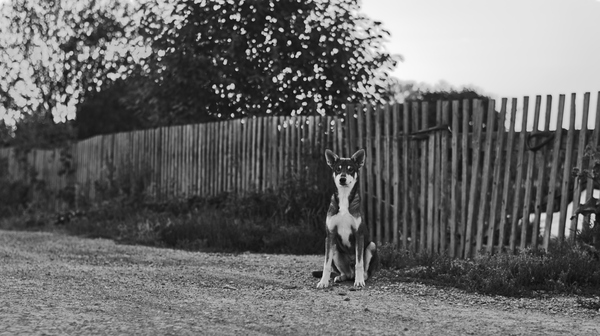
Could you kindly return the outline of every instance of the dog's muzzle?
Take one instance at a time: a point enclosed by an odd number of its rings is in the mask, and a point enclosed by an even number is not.
[[[339,181],[340,181],[341,186],[342,185],[345,185],[346,183],[346,177],[342,176]]]

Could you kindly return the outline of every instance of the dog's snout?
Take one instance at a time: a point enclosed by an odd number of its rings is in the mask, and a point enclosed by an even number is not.
[[[344,176],[343,175],[340,179],[340,183],[343,184],[347,183],[346,182],[346,177]]]

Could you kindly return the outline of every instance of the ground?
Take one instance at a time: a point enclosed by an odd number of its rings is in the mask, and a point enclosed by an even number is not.
[[[315,288],[318,280],[310,276],[310,271],[320,269],[323,257],[285,255],[204,253],[117,244],[106,239],[86,239],[54,233],[0,231],[0,335],[129,334],[148,335],[152,334],[261,335],[309,335],[336,334],[379,335],[600,335],[600,313],[580,307],[573,296],[549,296],[533,299],[493,297],[463,292],[459,290],[397,281],[391,271],[381,272],[378,277],[368,280],[365,289],[355,290],[350,282],[319,290]]]

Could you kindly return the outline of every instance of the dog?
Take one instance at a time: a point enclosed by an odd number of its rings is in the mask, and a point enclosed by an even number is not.
[[[336,189],[332,196],[326,219],[325,261],[322,272],[312,272],[315,277],[321,276],[321,280],[317,283],[317,288],[328,288],[332,271],[340,274],[334,278],[334,282],[340,282],[354,279],[354,287],[363,288],[367,279],[372,276],[378,267],[378,258],[376,244],[370,240],[369,230],[361,212],[361,201],[358,182],[360,168],[365,164],[365,152],[362,148],[349,158],[341,158],[328,149],[325,153],[326,162],[332,170]],[[351,263],[355,258],[355,266]]]

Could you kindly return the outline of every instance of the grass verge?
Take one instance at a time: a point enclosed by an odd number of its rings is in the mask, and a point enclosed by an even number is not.
[[[395,270],[406,279],[416,279],[434,284],[456,287],[472,292],[492,295],[515,296],[534,296],[539,293],[547,292],[575,294],[600,294],[600,263],[596,254],[581,244],[564,242],[562,243],[554,242],[548,251],[528,249],[515,255],[507,254],[481,254],[472,259],[464,260],[452,259],[444,255],[422,253],[414,254],[401,252],[386,244],[380,250],[382,267]]]

